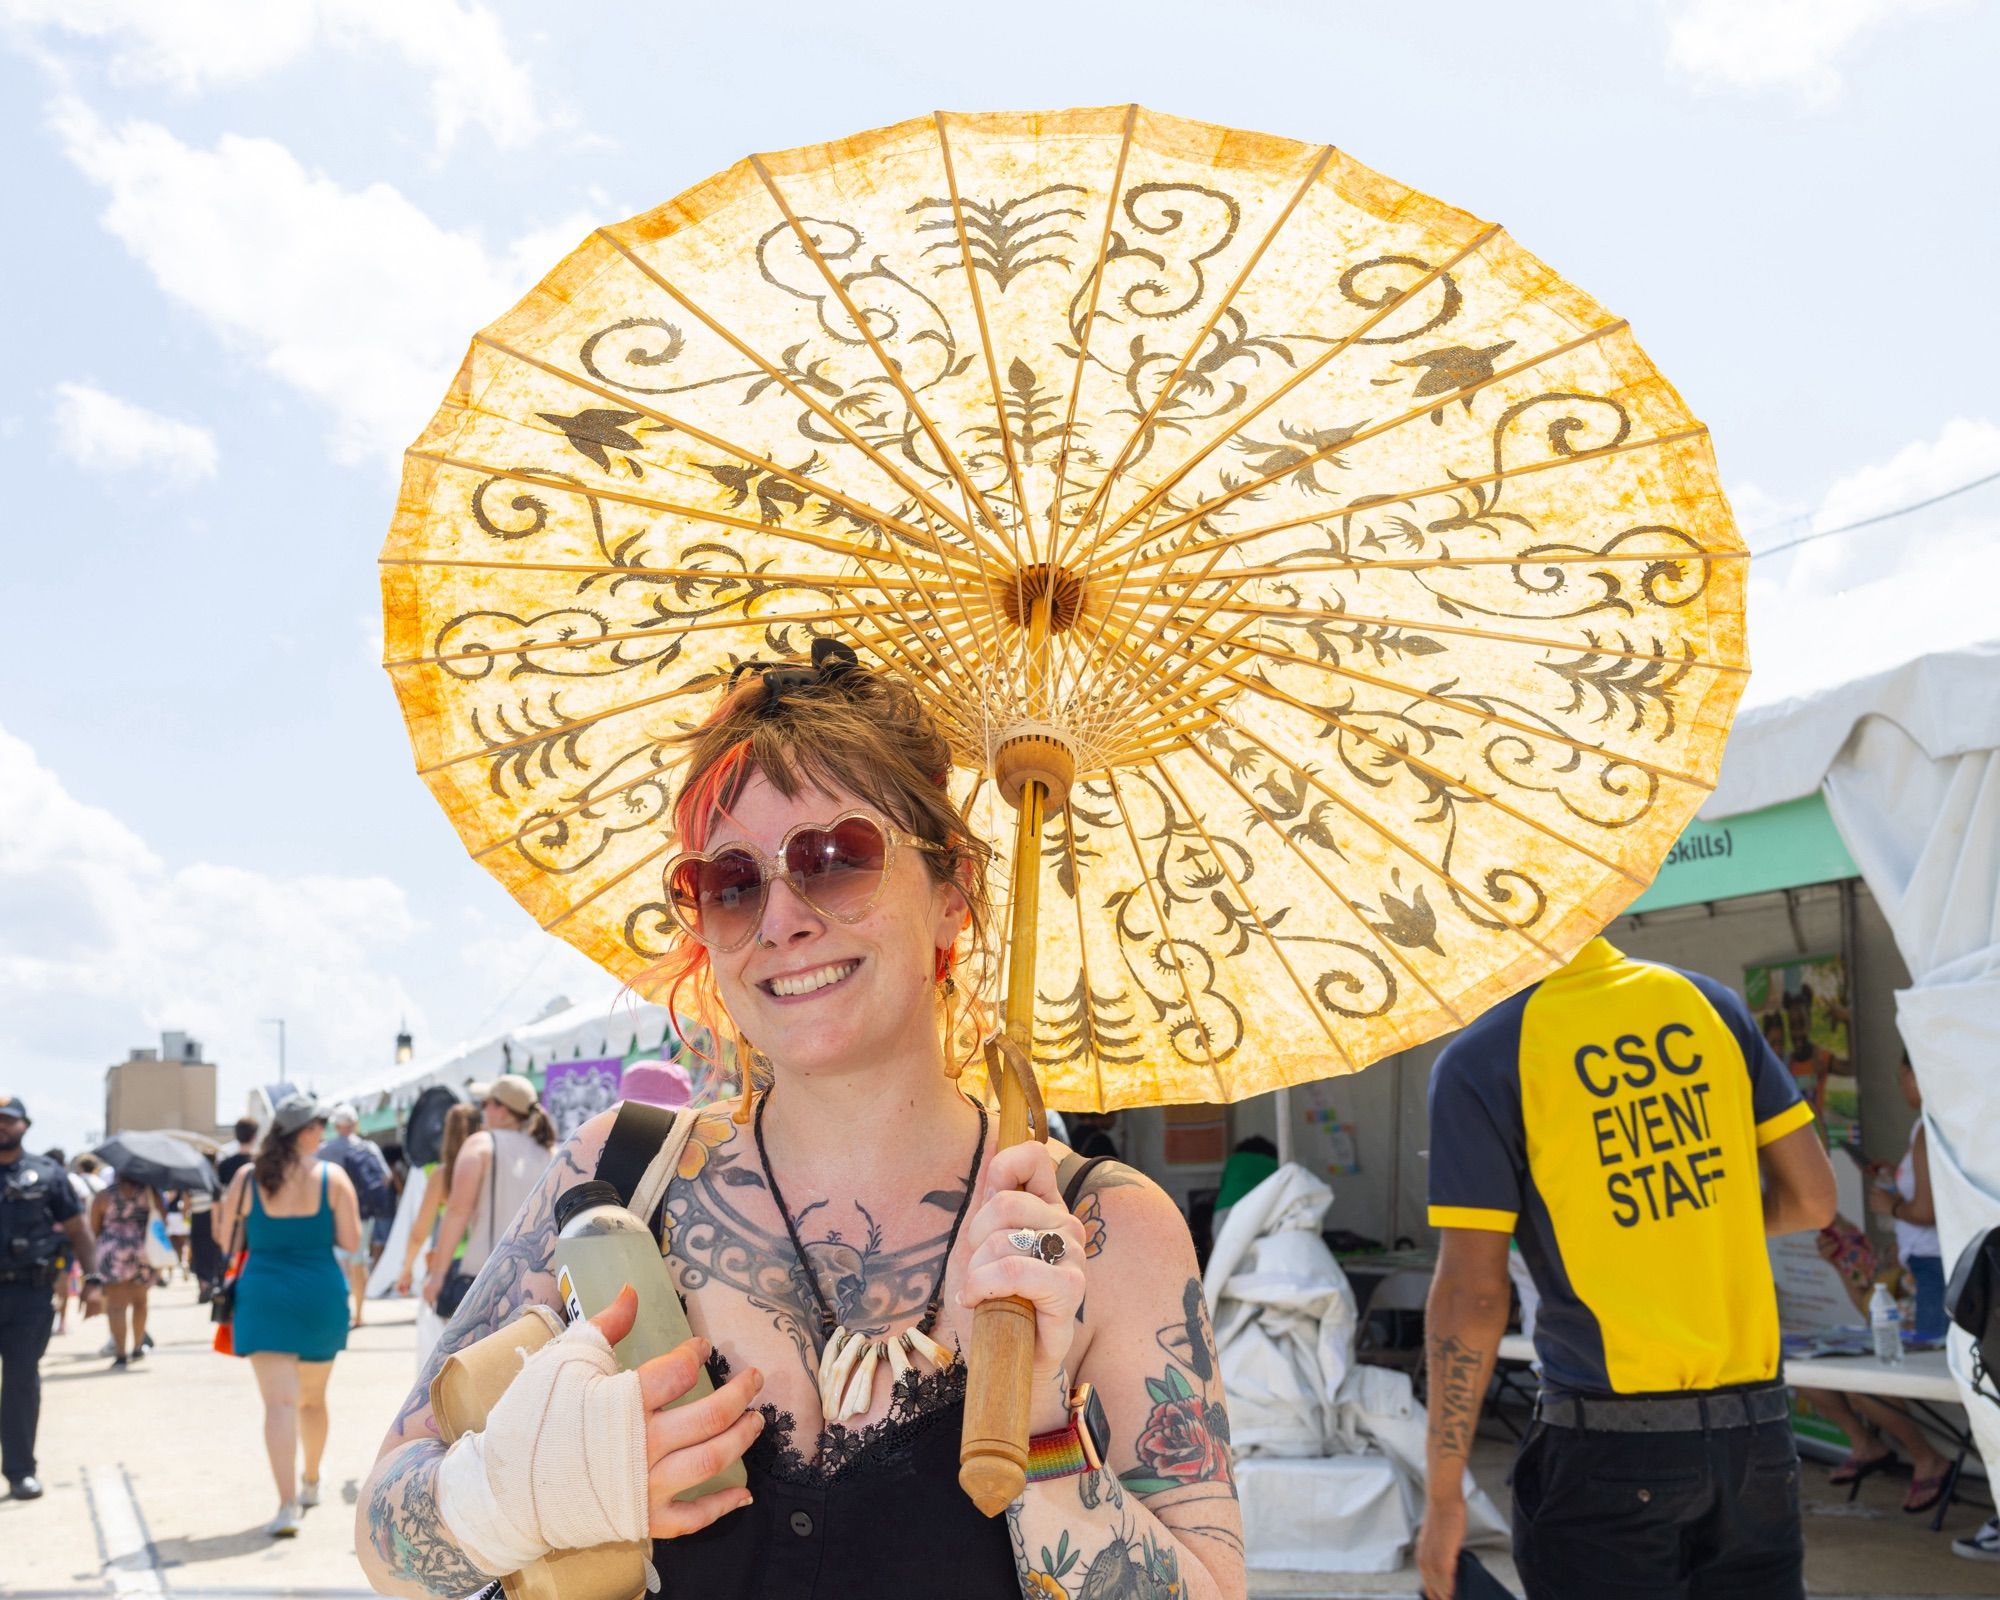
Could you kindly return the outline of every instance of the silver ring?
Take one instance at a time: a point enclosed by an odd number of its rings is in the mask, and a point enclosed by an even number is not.
[[[1053,1230],[1044,1231],[1022,1228],[1007,1233],[1008,1242],[1017,1250],[1034,1256],[1048,1264],[1055,1264],[1065,1257],[1068,1242],[1060,1232]]]

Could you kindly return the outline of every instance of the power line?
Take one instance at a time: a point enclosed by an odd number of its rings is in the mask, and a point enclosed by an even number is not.
[[[1879,524],[1928,508],[1996,481],[2000,481],[2000,470],[1920,501],[1884,512],[1834,528],[1814,531],[1752,553],[1752,561],[1784,552],[1805,544]]]

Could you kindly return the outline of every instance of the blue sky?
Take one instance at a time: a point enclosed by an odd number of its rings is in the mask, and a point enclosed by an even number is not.
[[[1597,0],[1567,4],[1052,4],[569,8],[429,0],[0,0],[0,98],[10,223],[0,265],[10,380],[0,392],[6,649],[0,651],[0,1085],[28,1097],[44,1139],[74,1142],[98,1120],[100,1068],[168,1026],[192,1030],[224,1065],[224,1114],[274,1057],[273,1016],[287,1016],[294,1068],[326,1087],[379,1070],[400,1016],[428,1047],[612,985],[534,927],[464,854],[416,778],[377,654],[375,567],[402,448],[438,400],[467,340],[596,224],[654,205],[736,159],[930,111],[1124,102],[1341,146],[1363,161],[1497,222],[1623,316],[1713,431],[1726,478],[1754,543],[1844,523],[2000,469],[2000,408],[1991,399],[2000,218],[1986,190],[2000,157],[1990,80],[2000,21],[1988,0]],[[1772,560],[1753,593],[1754,699],[1771,699],[1992,628],[1979,608],[2000,577],[2000,497],[1991,493]]]

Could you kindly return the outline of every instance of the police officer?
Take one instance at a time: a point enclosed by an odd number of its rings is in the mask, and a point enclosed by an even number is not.
[[[40,1401],[39,1363],[49,1340],[54,1320],[53,1291],[64,1242],[85,1269],[83,1307],[86,1318],[103,1309],[103,1281],[97,1273],[95,1241],[62,1165],[22,1149],[30,1119],[20,1098],[0,1090],[0,1466],[15,1500],[41,1497],[34,1452]]]
[[[1766,1236],[1821,1228],[1835,1211],[1834,1177],[1808,1105],[1733,991],[1708,977],[1630,958],[1596,938],[1562,970],[1486,1012],[1441,1053],[1430,1085],[1430,1221],[1442,1240],[1427,1316],[1429,1467],[1418,1559],[1427,1594],[1450,1600],[1465,1524],[1463,1470],[1509,1307],[1508,1242],[1516,1240],[1541,1297],[1534,1329],[1542,1391],[1513,1473],[1515,1559],[1529,1600],[1618,1595],[1624,1600],[1681,1600],[1704,1595],[1803,1600],[1802,1540],[1789,1400],[1779,1375],[1779,1326]]]

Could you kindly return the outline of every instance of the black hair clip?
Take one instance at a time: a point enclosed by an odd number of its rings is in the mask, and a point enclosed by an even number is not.
[[[750,659],[737,663],[729,674],[728,687],[733,689],[739,677],[745,672],[753,671],[762,675],[767,696],[759,710],[768,713],[778,709],[786,693],[819,685],[830,685],[861,669],[856,652],[842,640],[821,636],[812,642],[810,667]]]

